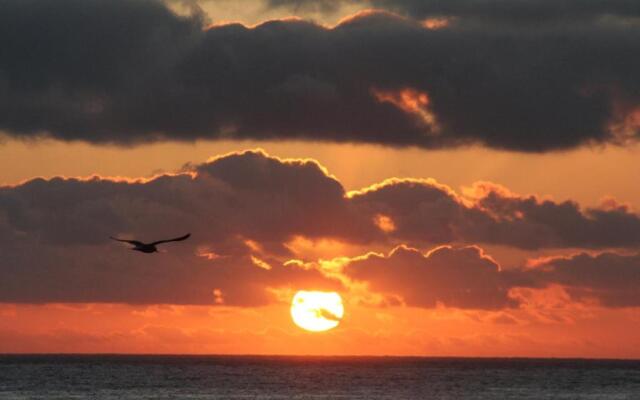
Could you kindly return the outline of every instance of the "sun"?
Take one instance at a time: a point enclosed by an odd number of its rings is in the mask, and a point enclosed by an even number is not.
[[[306,330],[316,332],[326,331],[338,326],[344,314],[344,308],[342,300],[339,294],[335,292],[305,291],[301,290],[294,295],[291,305],[291,315],[295,324]]]

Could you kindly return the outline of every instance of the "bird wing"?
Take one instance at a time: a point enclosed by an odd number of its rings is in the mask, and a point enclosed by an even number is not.
[[[135,246],[140,246],[145,245],[141,242],[136,240],[131,240],[121,239],[113,237],[110,237],[110,239],[131,244]]]
[[[178,241],[182,241],[185,240],[191,236],[190,232],[185,235],[177,238],[162,240],[150,243],[150,245],[157,245],[163,243]]]

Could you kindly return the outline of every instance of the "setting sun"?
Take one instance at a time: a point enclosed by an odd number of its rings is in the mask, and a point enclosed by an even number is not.
[[[0,0],[0,395],[0,399],[55,398],[171,398],[348,399],[491,398],[640,399],[640,81],[640,0]]]
[[[291,315],[293,320],[296,325],[306,330],[316,332],[326,331],[338,326],[344,314],[344,307],[340,295],[335,292],[305,291],[298,291],[292,299],[291,310]]]

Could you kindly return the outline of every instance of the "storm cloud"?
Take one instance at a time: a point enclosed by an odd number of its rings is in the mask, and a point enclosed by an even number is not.
[[[129,144],[161,140],[228,139],[295,139],[435,148],[479,144],[495,148],[536,152],[602,143],[621,143],[638,138],[640,46],[640,28],[633,18],[623,23],[617,19],[562,26],[546,24],[527,29],[507,24],[457,22],[431,30],[413,17],[402,17],[386,12],[365,12],[352,17],[331,28],[298,20],[269,21],[251,29],[238,24],[207,26],[207,17],[200,12],[180,17],[162,3],[150,0],[62,0],[55,2],[40,0],[7,0],[0,5],[0,130],[14,137],[30,137],[46,135],[65,140]],[[422,12],[420,2],[397,2],[390,4],[410,11],[414,17],[431,14],[464,14],[465,2],[426,2]],[[636,16],[638,8],[629,2],[596,3],[590,13]],[[547,1],[540,11],[558,15],[563,9]],[[495,2],[508,11],[507,2]]]

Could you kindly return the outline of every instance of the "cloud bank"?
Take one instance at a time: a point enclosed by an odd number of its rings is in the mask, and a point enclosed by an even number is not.
[[[389,10],[417,18],[440,17],[452,17],[479,22],[490,23],[520,24],[563,23],[584,23],[608,17],[615,17],[631,19],[640,16],[640,5],[632,0],[565,0],[560,2],[552,0],[431,0],[323,0],[319,1],[309,0],[268,0],[270,7],[284,7],[293,10],[310,10],[326,12],[338,9],[341,5],[352,4],[359,4],[370,7],[375,7]]]
[[[251,29],[238,24],[207,26],[207,18],[200,12],[180,17],[161,2],[149,0],[63,0],[53,3],[43,0],[7,0],[0,7],[0,130],[14,137],[50,136],[63,140],[81,140],[96,143],[133,144],[160,140],[229,139],[293,139],[439,148],[475,144],[501,149],[535,152],[572,148],[585,144],[620,143],[638,139],[640,107],[637,6],[632,2],[595,2],[587,8],[577,2],[518,2],[518,8],[505,1],[467,2],[380,1],[379,5],[411,15],[406,18],[383,11],[360,13],[331,28],[299,20],[270,21]],[[627,18],[599,19],[577,24],[532,24],[525,30],[518,18],[542,18],[614,14]],[[475,20],[426,26],[419,18],[433,14],[474,16]],[[498,15],[514,24],[484,22],[482,9],[492,19]],[[539,9],[538,17],[525,10]]]
[[[433,308],[440,306],[467,309],[497,310],[519,307],[523,301],[511,290],[519,288],[544,289],[553,286],[560,286],[572,301],[589,303],[614,308],[640,306],[640,254],[624,255],[605,252],[594,256],[584,253],[566,257],[553,257],[537,263],[534,268],[523,268],[501,269],[497,262],[488,256],[477,246],[455,248],[446,246],[437,248],[425,254],[415,249],[402,246],[391,251],[388,255],[372,254],[351,259],[345,263],[344,272],[350,278],[366,283],[371,291],[385,295],[387,303],[400,302],[412,307]]]
[[[319,263],[311,263],[290,247],[297,238],[332,241],[364,248],[401,246],[387,255],[371,255],[346,259],[344,277],[368,283],[372,291],[383,293],[413,306],[430,308],[442,304],[449,307],[484,309],[514,308],[521,304],[509,291],[519,287],[541,289],[554,285],[563,286],[575,301],[595,300],[606,307],[639,306],[640,266],[635,252],[640,244],[640,218],[630,209],[610,201],[605,207],[584,210],[572,201],[559,202],[515,194],[495,184],[480,182],[465,196],[433,180],[393,179],[347,194],[340,182],[318,163],[307,159],[280,159],[259,151],[244,151],[213,158],[204,163],[186,166],[183,172],[161,175],[151,179],[79,178],[34,179],[18,185],[0,187],[0,302],[46,303],[51,302],[107,302],[139,304],[214,304],[253,306],[275,302],[278,290],[309,289],[345,289],[345,283]],[[592,249],[594,253],[537,260],[533,269],[523,267],[503,269],[477,246],[487,244],[523,249]],[[116,235],[147,241],[191,231],[189,241],[166,245],[167,254],[140,255],[108,239]],[[429,248],[435,245],[448,245],[424,254],[414,248]]]

